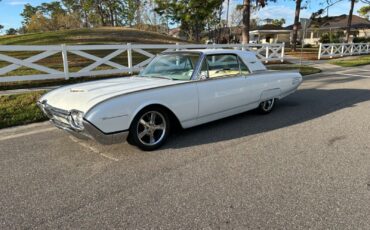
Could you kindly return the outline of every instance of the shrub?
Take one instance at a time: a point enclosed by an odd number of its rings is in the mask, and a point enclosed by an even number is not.
[[[355,37],[353,40],[354,43],[369,43],[370,41],[370,37]]]
[[[338,43],[342,42],[343,33],[342,32],[338,32],[334,33],[334,32],[332,33],[323,33],[320,38],[320,42],[323,43]]]

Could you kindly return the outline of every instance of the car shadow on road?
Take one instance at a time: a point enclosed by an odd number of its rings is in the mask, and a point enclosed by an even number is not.
[[[354,106],[358,103],[370,100],[370,90],[362,89],[303,89],[278,102],[274,111],[267,115],[261,115],[255,111],[251,111],[185,130],[176,130],[168,142],[163,148],[175,149],[218,142],[244,137],[285,127],[305,122],[334,112],[346,108]]]

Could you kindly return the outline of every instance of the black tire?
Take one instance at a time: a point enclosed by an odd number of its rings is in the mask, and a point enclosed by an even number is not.
[[[274,99],[271,99],[261,102],[258,108],[258,111],[262,114],[267,114],[271,112],[274,108],[276,103],[276,99],[272,98]]]
[[[170,121],[169,116],[165,110],[159,107],[148,107],[139,112],[134,119],[130,127],[129,134],[129,139],[131,143],[135,145],[142,150],[147,151],[152,151],[157,149],[161,147],[166,141],[169,135],[170,131]]]

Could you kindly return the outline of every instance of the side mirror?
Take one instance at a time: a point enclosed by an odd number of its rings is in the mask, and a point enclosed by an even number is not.
[[[206,80],[208,78],[207,73],[208,72],[201,72],[199,76],[199,80]]]

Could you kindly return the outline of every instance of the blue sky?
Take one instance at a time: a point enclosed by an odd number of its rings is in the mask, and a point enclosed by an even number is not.
[[[12,27],[15,28],[19,28],[21,25],[22,18],[20,14],[23,10],[24,5],[28,3],[32,5],[38,5],[42,3],[43,2],[51,2],[51,0],[2,0],[0,3],[0,24],[4,26],[6,30],[7,29]]]
[[[24,5],[28,3],[32,5],[38,5],[44,2],[51,2],[51,0],[2,0],[0,3],[0,24],[4,25],[6,30],[11,27],[16,28],[20,28],[22,19],[20,15],[23,9]],[[259,10],[257,15],[259,19],[270,18],[285,18],[287,22],[286,25],[292,24],[294,15],[295,1],[291,0],[279,0],[278,3],[271,3],[266,7]],[[348,0],[344,0],[341,2],[334,6],[330,10],[330,14],[331,16],[344,14],[348,14],[350,4]],[[308,9],[302,10],[301,17],[309,17],[312,12],[316,11],[321,8],[317,0],[311,0],[311,4],[310,4]],[[232,12],[232,8],[236,6],[237,4],[241,4],[242,0],[230,0],[231,6],[230,13]],[[357,10],[362,6],[366,4],[363,3],[356,3],[354,13],[357,14]]]

